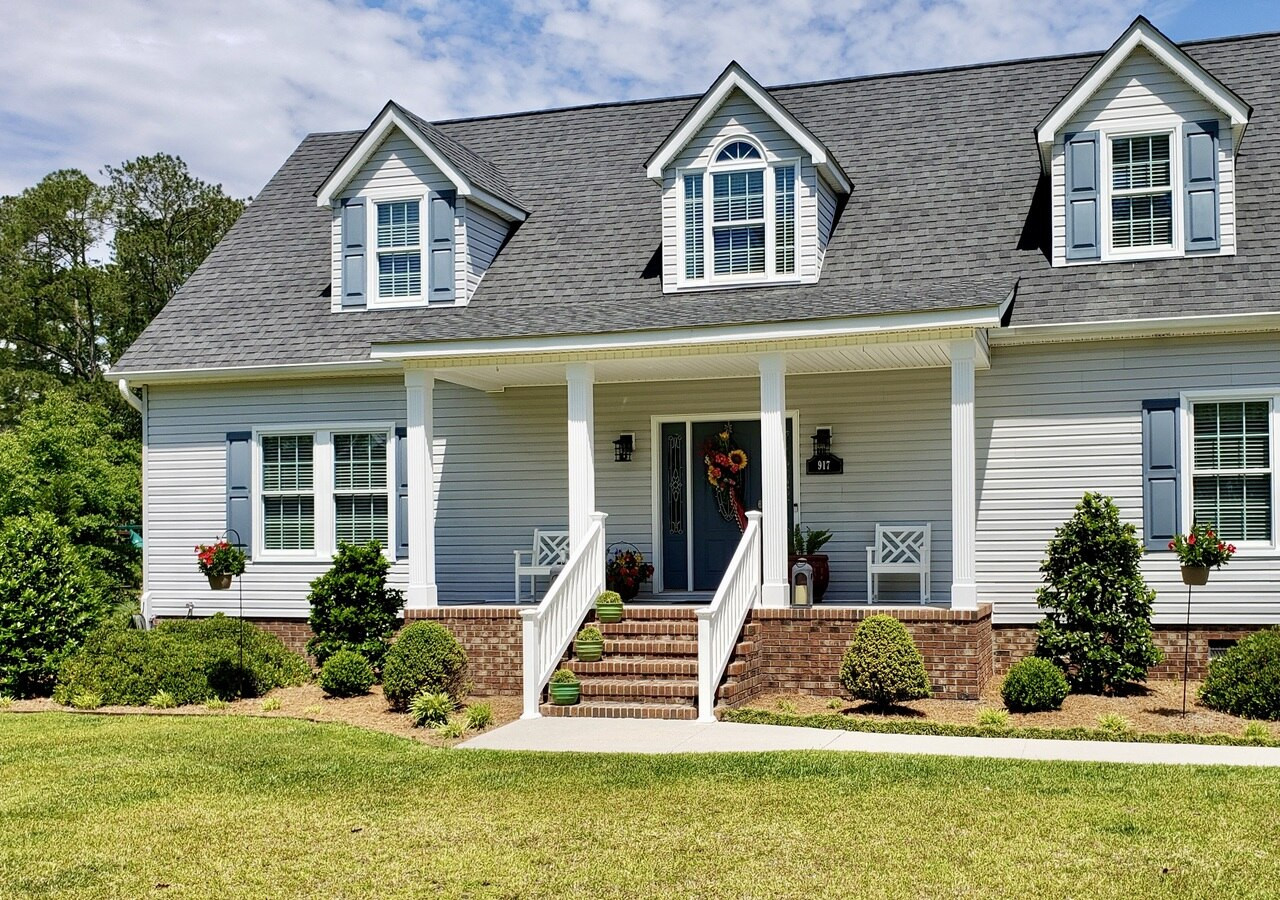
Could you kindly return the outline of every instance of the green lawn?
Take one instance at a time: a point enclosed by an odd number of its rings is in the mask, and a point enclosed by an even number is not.
[[[705,897],[1272,896],[1280,879],[1280,772],[1271,770],[1159,768],[810,753],[659,757],[485,753],[431,749],[403,739],[342,726],[276,719],[225,717],[122,717],[0,713],[0,896],[250,896]]]

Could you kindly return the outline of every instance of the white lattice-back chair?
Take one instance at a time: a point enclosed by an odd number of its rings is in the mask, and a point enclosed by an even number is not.
[[[568,531],[536,529],[534,533],[532,551],[514,550],[514,593],[516,602],[522,602],[521,580],[524,576],[529,578],[530,600],[536,600],[536,578],[540,576],[550,576],[567,563],[570,551]]]
[[[877,601],[880,574],[915,574],[919,576],[921,605],[930,601],[930,571],[931,525],[887,525],[876,524],[874,542],[867,547],[867,592],[868,604]]]

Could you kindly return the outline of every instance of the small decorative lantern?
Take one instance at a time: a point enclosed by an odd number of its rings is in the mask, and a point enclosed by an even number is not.
[[[832,429],[828,427],[818,427],[811,438],[812,446],[812,455],[806,462],[806,472],[811,475],[836,475],[843,474],[843,462],[841,458],[832,453]]]
[[[831,454],[831,442],[832,432],[829,427],[822,427],[817,429],[812,437],[812,450],[814,456],[826,456]]]
[[[800,559],[792,566],[790,574],[791,596],[791,607],[811,607],[813,603],[812,587],[813,577],[813,568],[807,561]]]
[[[631,462],[634,450],[634,434],[630,433],[622,433],[613,443],[615,454],[615,462]]]

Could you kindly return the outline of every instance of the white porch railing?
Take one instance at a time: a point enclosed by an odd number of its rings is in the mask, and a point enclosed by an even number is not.
[[[710,607],[697,609],[698,639],[699,721],[713,721],[716,690],[731,657],[749,610],[757,603],[762,587],[762,564],[761,511],[746,512],[748,523]]]
[[[542,690],[576,634],[586,614],[605,585],[605,513],[595,512],[591,514],[591,525],[582,543],[573,549],[566,564],[537,608],[522,610],[523,699],[523,719],[540,717],[539,708]]]

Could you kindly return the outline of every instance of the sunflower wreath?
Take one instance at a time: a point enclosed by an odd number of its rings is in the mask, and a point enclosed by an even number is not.
[[[708,483],[712,486],[720,514],[727,521],[735,522],[741,532],[745,530],[747,522],[744,503],[746,479],[745,473],[749,462],[748,456],[734,441],[731,427],[727,422],[722,430],[708,438],[703,447],[703,456]]]

